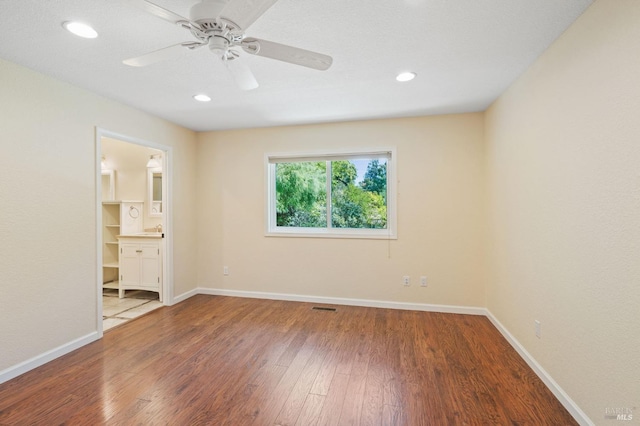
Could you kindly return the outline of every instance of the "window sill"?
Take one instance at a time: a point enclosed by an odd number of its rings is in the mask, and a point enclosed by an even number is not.
[[[345,239],[367,239],[390,240],[397,240],[397,236],[394,233],[387,230],[379,230],[382,232],[371,232],[371,230],[359,230],[355,229],[349,230],[328,230],[324,229],[320,230],[302,230],[298,228],[288,229],[284,229],[270,230],[265,233],[265,237],[282,237],[305,238],[322,238]]]

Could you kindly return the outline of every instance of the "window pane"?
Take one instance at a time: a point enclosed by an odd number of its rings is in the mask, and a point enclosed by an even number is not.
[[[289,163],[276,163],[276,225],[284,227],[327,227],[326,198],[326,162],[289,162]]]
[[[387,223],[387,158],[379,159],[356,159],[331,162],[331,172],[332,176],[331,189],[331,226],[337,228],[365,228],[386,229]]]

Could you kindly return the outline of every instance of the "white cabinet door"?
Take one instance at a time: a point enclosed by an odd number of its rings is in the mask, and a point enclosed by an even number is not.
[[[125,290],[144,290],[158,292],[160,300],[162,302],[162,281],[161,276],[162,266],[159,242],[138,241],[134,238],[121,238],[120,245],[119,267],[120,277],[120,289]],[[130,240],[126,243],[122,240]]]
[[[126,286],[135,286],[139,284],[140,280],[140,258],[141,250],[139,244],[125,243],[120,243],[120,257],[119,261],[120,277],[120,285],[126,288]]]
[[[140,284],[144,287],[149,287],[158,288],[160,284],[160,262],[159,249],[157,244],[143,244],[139,246],[141,250],[140,257]]]

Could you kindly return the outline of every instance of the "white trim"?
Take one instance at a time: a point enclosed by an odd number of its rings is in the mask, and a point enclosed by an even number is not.
[[[199,291],[201,289],[197,288],[196,288],[177,296],[172,299],[172,305],[175,304],[179,303],[189,298],[199,294],[206,294]]]
[[[271,189],[275,185],[276,177],[276,173],[275,168],[271,166],[269,154],[265,154],[265,159],[264,164],[266,189],[265,192],[265,205],[264,209],[265,215],[265,235],[269,235],[270,231],[275,228],[276,222],[275,215],[271,211],[271,205],[276,206],[276,192]]]
[[[163,262],[163,304],[168,305],[173,305],[174,283],[174,276],[173,272],[174,264],[173,250],[174,246],[173,231],[173,163],[174,159],[172,147],[164,146],[163,165],[163,186],[162,191],[163,203],[162,207],[163,211],[163,233],[165,234],[163,250],[164,255]]]
[[[95,185],[96,221],[95,225],[96,233],[96,256],[95,260],[96,270],[96,328],[97,338],[103,337],[103,302],[102,297],[103,275],[103,270],[102,266],[103,260],[103,245],[102,192],[102,168],[101,170],[102,154],[100,129],[96,127],[95,132],[95,154],[96,170],[95,177],[96,181]],[[112,189],[115,197],[115,179],[113,180],[111,191]]]
[[[331,162],[327,161],[325,164],[325,193],[327,194],[325,199],[326,219],[324,232],[333,231],[332,223],[333,212],[332,197],[333,197],[332,190],[332,169]],[[270,229],[270,233],[277,235],[281,233],[279,231],[294,230],[297,233],[305,234],[305,230],[298,228],[290,228],[278,227],[276,223],[276,215],[273,210],[271,212],[274,218],[273,225]],[[277,163],[272,166],[274,170],[274,176],[277,176],[276,169]],[[274,200],[277,199],[277,191],[274,191]],[[268,188],[271,190],[276,187],[275,186]],[[274,207],[276,205],[275,200],[273,204]],[[270,161],[274,160],[271,157]]]
[[[397,240],[397,236],[386,229],[372,229],[328,228],[309,228],[287,227],[277,227],[276,230],[266,232],[264,236],[271,237],[290,237],[294,238],[298,237],[307,238],[340,238],[363,239]]]
[[[333,161],[363,159],[382,159],[380,158],[390,159],[395,152],[395,147],[392,148],[372,149],[361,148],[355,149],[330,150],[310,151],[299,153],[295,152],[291,152],[267,154],[268,160],[271,163],[302,162],[311,161],[309,162],[322,161]]]
[[[67,354],[100,338],[98,332],[93,332],[48,351],[34,357],[4,370],[0,371],[0,384],[10,380],[18,376],[45,364],[55,359]]]
[[[302,302],[354,306],[407,310],[474,315],[485,315],[487,311],[483,308],[448,305],[420,304],[401,302],[383,301],[364,299],[341,298],[305,295],[245,291],[222,289],[203,288],[201,287],[196,289],[196,294],[216,295],[238,297]]]
[[[595,424],[589,418],[549,374],[520,343],[497,319],[488,309],[485,309],[487,317],[498,330],[518,353],[521,357],[544,383],[560,402],[580,425],[591,426]]]

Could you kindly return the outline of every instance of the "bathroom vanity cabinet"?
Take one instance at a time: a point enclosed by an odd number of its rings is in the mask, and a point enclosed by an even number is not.
[[[159,293],[159,300],[163,301],[162,286],[162,241],[161,234],[154,235],[146,234],[141,235],[119,235],[119,290],[124,293],[127,290],[145,290]]]
[[[136,234],[143,231],[143,207],[144,205],[142,201],[103,201],[102,206],[103,252],[103,288],[117,289],[121,298],[124,293],[120,290],[119,279],[119,248],[118,235],[125,234]]]

